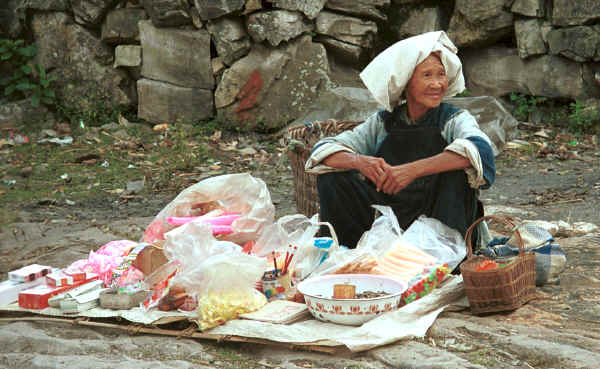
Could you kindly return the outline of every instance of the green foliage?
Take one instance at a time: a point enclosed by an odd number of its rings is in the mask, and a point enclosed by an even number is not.
[[[539,105],[547,101],[547,97],[542,97],[530,96],[520,93],[514,93],[514,92],[510,94],[510,100],[515,103],[515,107],[512,113],[518,120],[525,121],[529,119],[531,113],[533,113],[537,111]]]
[[[587,105],[579,101],[575,101],[569,105],[570,109],[570,113],[568,116],[568,130],[572,133],[577,135],[581,135],[591,131],[595,123],[600,122],[600,111],[593,109],[588,109]]]
[[[455,96],[458,97],[468,97],[472,96],[472,95],[471,91],[470,91],[466,89],[460,93]]]
[[[55,92],[50,85],[57,78],[48,76],[44,68],[32,61],[38,51],[35,45],[26,45],[25,40],[20,40],[0,39],[0,64],[2,71],[0,75],[0,84],[3,88],[3,94],[0,98],[0,103],[18,100],[24,98],[30,98],[34,107],[43,104],[51,106],[55,103]]]
[[[72,127],[77,127],[82,128],[96,126],[101,126],[105,124],[118,122],[118,117],[120,112],[118,107],[110,106],[100,98],[91,99],[83,99],[78,106],[69,105],[65,104],[57,105],[57,110],[62,118],[70,122]]]

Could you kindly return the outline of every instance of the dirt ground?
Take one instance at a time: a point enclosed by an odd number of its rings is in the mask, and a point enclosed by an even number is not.
[[[463,309],[442,313],[426,338],[397,343],[357,355],[334,356],[259,345],[191,340],[140,334],[135,335],[113,330],[76,327],[71,324],[29,321],[30,316],[0,313],[0,366],[11,368],[113,368],[117,366],[148,368],[365,368],[598,368],[600,361],[600,282],[597,271],[600,266],[600,234],[597,230],[586,235],[563,235],[557,239],[567,252],[568,264],[559,282],[538,288],[538,298],[515,312],[477,317]],[[5,202],[3,206],[4,216],[0,236],[0,276],[5,279],[7,271],[33,262],[64,266],[113,239],[139,239],[146,225],[175,196],[178,191],[157,191],[145,196],[106,193],[93,189],[97,193],[70,204],[39,198],[17,204]],[[498,178],[492,188],[481,193],[487,211],[536,220],[600,223],[600,154],[597,138],[591,136],[581,139],[554,134],[552,139],[541,139],[525,129],[520,136],[529,146],[505,149],[497,159]],[[220,138],[221,143],[237,143],[255,150],[248,154],[240,154],[240,150],[223,150],[224,146],[213,143],[209,152],[216,157],[217,168],[187,176],[188,184],[216,174],[246,172],[265,180],[276,208],[276,217],[296,213],[293,192],[292,174],[281,137],[231,134]],[[12,179],[5,170],[3,180]],[[266,155],[259,155],[267,145]]]

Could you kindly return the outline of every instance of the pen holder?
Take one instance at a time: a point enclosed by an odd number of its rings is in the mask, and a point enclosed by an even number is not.
[[[262,280],[262,291],[269,301],[281,299],[287,299],[295,294],[295,287],[289,272],[283,275],[279,275],[280,270],[269,270],[264,273]]]

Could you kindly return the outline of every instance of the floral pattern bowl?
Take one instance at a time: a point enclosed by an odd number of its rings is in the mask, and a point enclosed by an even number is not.
[[[363,274],[336,274],[305,279],[297,285],[298,291],[304,295],[305,302],[312,315],[319,320],[338,324],[358,326],[386,312],[398,309],[402,294],[407,288],[406,283],[387,276]],[[367,292],[386,292],[388,295],[372,298],[338,299],[333,298],[334,285],[347,284],[356,286],[356,294],[361,294]]]

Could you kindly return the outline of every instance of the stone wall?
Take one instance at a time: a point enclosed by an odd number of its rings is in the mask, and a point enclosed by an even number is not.
[[[278,0],[9,0],[0,5],[0,37],[31,38],[39,44],[38,62],[57,78],[56,88],[61,102],[76,106],[88,106],[98,99],[108,104],[137,108],[139,118],[154,123],[216,119],[244,127],[275,130],[306,114],[331,90],[346,86],[362,86],[357,74],[377,53],[398,40],[424,32],[443,29],[457,45],[463,61],[468,90],[474,95],[503,96],[511,92],[565,99],[596,99],[600,97],[600,1],[589,0]]]

